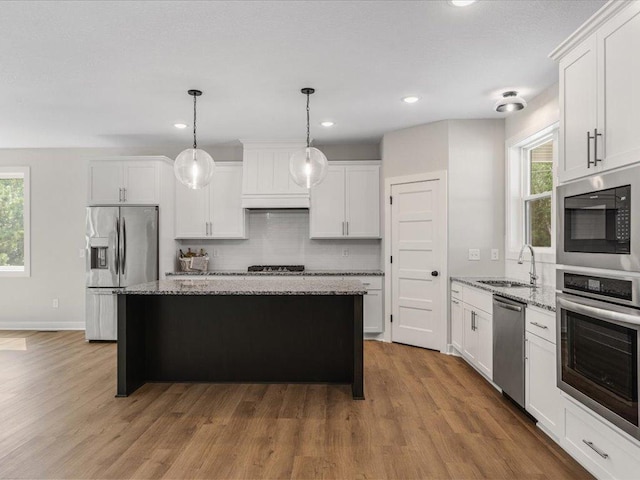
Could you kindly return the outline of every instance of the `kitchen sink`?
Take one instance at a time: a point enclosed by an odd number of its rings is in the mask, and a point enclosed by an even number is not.
[[[497,287],[512,288],[537,288],[537,286],[520,282],[515,281],[503,280],[480,280],[477,282],[483,284]]]

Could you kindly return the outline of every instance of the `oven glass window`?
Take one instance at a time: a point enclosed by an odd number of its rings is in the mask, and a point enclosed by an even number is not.
[[[562,316],[561,352],[562,358],[562,380],[585,395],[612,411],[634,425],[638,426],[638,330],[604,321],[563,309]]]
[[[630,254],[630,226],[631,222],[630,201],[630,185],[616,188],[564,198],[565,214],[564,246],[566,252],[608,253],[615,254]]]

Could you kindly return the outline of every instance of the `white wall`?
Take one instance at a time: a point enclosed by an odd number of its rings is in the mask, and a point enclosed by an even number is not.
[[[172,159],[186,146],[161,145],[153,147],[110,149],[0,149],[0,166],[29,166],[31,170],[31,277],[0,277],[0,328],[49,329],[84,328],[85,260],[79,256],[79,250],[84,248],[85,218],[85,209],[87,201],[87,188],[88,162],[94,158],[124,155],[165,155]],[[327,146],[329,159],[357,159],[364,156],[374,155],[378,148],[376,144]],[[242,147],[235,144],[217,146],[203,146],[217,161],[242,161]],[[59,298],[59,309],[52,308],[53,298]],[[337,154],[341,158],[331,158]]]
[[[559,86],[555,83],[529,102],[527,108],[507,117],[505,121],[505,136],[508,143],[515,144],[527,138],[559,121]],[[556,285],[555,270],[555,255],[539,256],[535,259],[539,277],[539,283],[552,286]],[[519,265],[516,260],[507,258],[505,264],[505,275],[528,282],[530,265],[528,252],[523,264]]]
[[[453,120],[449,122],[449,160],[448,164],[449,198],[449,276],[499,276],[504,274],[504,193],[505,189],[504,164],[504,123],[502,119],[496,120]],[[480,248],[481,261],[468,261],[468,248]],[[491,260],[491,250],[495,248],[499,249],[499,260],[495,261]]]

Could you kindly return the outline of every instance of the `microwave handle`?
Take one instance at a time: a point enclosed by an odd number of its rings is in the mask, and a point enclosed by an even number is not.
[[[640,325],[640,314],[635,315],[614,311],[574,302],[565,298],[557,297],[557,302],[559,306],[578,313],[599,318],[604,320],[608,320],[636,325]]]

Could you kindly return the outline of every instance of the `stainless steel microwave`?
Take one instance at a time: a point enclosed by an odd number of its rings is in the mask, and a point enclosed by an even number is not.
[[[640,271],[640,165],[629,169],[599,175],[558,187],[558,221],[557,264],[627,271]]]

